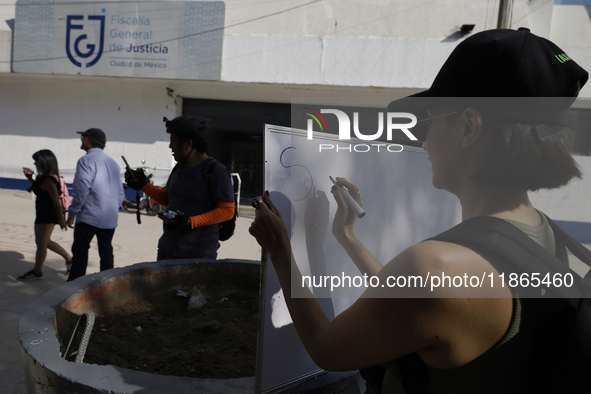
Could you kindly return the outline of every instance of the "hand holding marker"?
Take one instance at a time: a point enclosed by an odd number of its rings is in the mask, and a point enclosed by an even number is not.
[[[337,185],[337,183],[333,177],[329,175],[329,178],[337,188],[339,188],[345,200],[350,208],[352,209],[359,219],[365,216],[366,213],[362,208],[353,198],[350,194],[343,186]]]
[[[262,203],[263,205],[263,201],[262,199],[260,200],[256,197],[252,199],[251,204],[255,209],[259,208],[259,205],[260,207]],[[267,204],[265,203],[270,210],[272,208]]]

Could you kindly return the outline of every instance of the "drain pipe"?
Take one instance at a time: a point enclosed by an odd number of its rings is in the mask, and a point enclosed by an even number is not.
[[[497,25],[497,29],[510,29],[512,20],[512,10],[513,0],[499,0],[499,9]]]

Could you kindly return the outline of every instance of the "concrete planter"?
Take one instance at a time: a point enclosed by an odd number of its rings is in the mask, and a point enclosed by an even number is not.
[[[79,316],[88,311],[98,313],[106,306],[112,307],[148,297],[155,292],[177,285],[197,285],[221,279],[239,282],[258,281],[260,265],[256,262],[241,260],[219,260],[215,262],[192,260],[171,260],[162,262],[142,263],[86,276],[65,284],[46,293],[29,306],[20,320],[18,332],[25,369],[28,394],[71,393],[143,393],[223,393],[250,394],[254,392],[255,378],[221,379],[205,379],[156,375],[108,365],[103,366],[65,361],[60,355],[60,347],[64,347],[64,332],[72,330]],[[61,333],[62,343],[58,340]]]

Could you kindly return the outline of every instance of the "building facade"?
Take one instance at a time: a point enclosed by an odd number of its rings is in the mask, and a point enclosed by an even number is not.
[[[173,163],[162,119],[187,114],[199,114],[211,118],[211,154],[241,176],[244,199],[261,193],[263,185],[263,124],[290,125],[290,104],[293,97],[367,97],[368,107],[385,107],[390,100],[428,88],[442,64],[458,43],[471,34],[499,26],[499,0],[434,1],[422,0],[315,0],[286,0],[280,1],[234,0],[206,2],[58,2],[46,0],[20,0],[0,8],[5,23],[0,29],[0,187],[13,187],[23,180],[21,166],[31,166],[31,154],[42,148],[55,151],[67,182],[71,182],[76,161],[80,156],[78,131],[97,126],[105,131],[109,140],[105,151],[122,165],[121,154],[133,165],[156,168],[156,183],[163,183]],[[582,0],[517,0],[508,2],[506,26],[530,28],[533,33],[551,39],[582,66],[591,70],[591,8]],[[589,131],[585,130],[567,135],[567,142],[587,175],[591,172]],[[588,182],[584,180],[556,194],[534,197],[543,207],[556,198],[577,203]],[[583,89],[575,105],[585,125],[591,125],[591,83]],[[552,215],[561,220],[591,222],[591,207],[576,210],[560,209]]]

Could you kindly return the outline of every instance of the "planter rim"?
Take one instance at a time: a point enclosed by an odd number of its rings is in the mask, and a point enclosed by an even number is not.
[[[178,265],[189,265],[218,266],[222,264],[237,264],[260,265],[259,261],[228,259],[219,260],[179,259],[140,263],[84,276],[48,291],[28,306],[18,323],[18,334],[28,380],[37,375],[28,369],[32,362],[36,369],[43,368],[47,371],[48,379],[64,379],[80,388],[86,386],[90,388],[79,392],[132,393],[158,393],[169,392],[173,387],[175,393],[228,393],[254,393],[255,377],[228,379],[208,379],[157,375],[110,365],[103,366],[91,364],[68,362],[59,356],[60,343],[54,328],[54,320],[58,307],[67,299],[98,283],[137,271],[149,269],[163,270]],[[36,383],[44,384],[44,382],[28,382],[29,393]],[[44,390],[49,393],[59,391]]]

